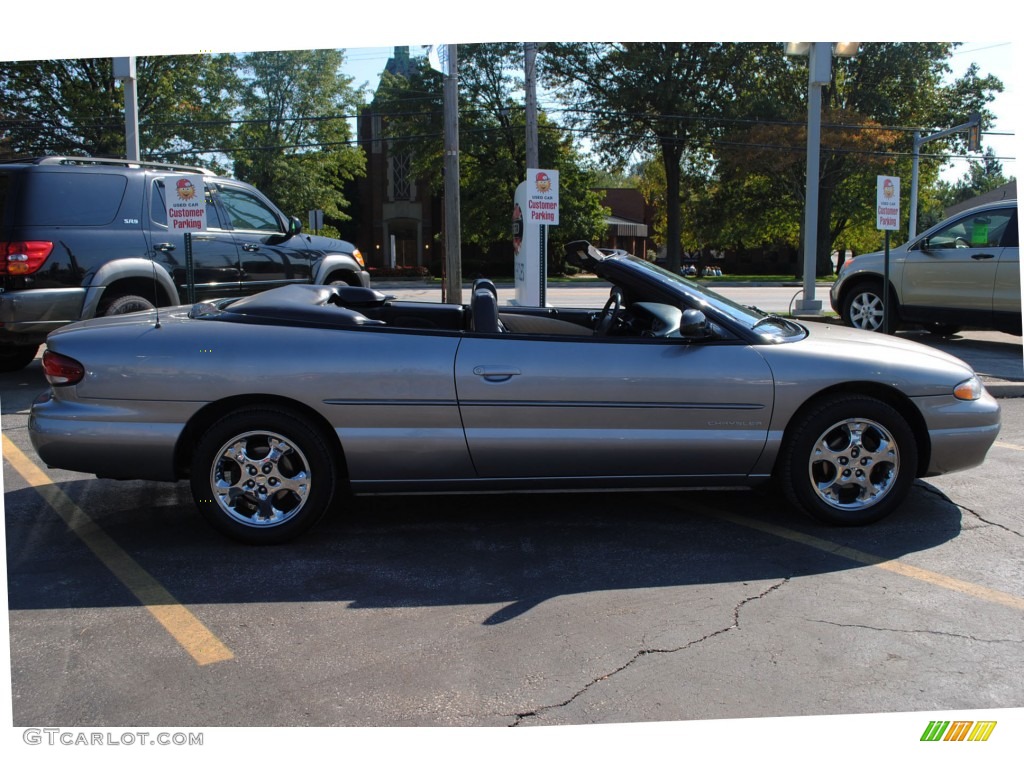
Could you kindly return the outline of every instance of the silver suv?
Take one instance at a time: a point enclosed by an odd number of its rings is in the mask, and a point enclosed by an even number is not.
[[[1019,335],[1021,331],[1021,296],[1017,200],[1005,200],[969,209],[942,222],[905,244],[890,250],[890,329],[908,325],[920,325],[944,336],[964,328],[992,329]],[[878,252],[856,256],[841,267],[838,278],[831,291],[831,305],[847,325],[868,330],[882,330],[885,295],[883,289],[884,253]]]

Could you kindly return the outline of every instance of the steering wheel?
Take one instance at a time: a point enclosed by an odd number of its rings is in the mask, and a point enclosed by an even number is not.
[[[954,244],[956,248],[971,248],[970,243],[963,237],[959,236],[955,238]]]
[[[615,325],[621,310],[624,299],[622,292],[616,285],[611,290],[609,297],[601,311],[595,323],[595,329],[594,334],[597,336],[603,336],[607,335]]]

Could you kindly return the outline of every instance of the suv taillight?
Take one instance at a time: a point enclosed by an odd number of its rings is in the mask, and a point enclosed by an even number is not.
[[[12,275],[25,275],[32,274],[40,268],[53,250],[53,243],[49,241],[15,241],[11,242],[0,243],[0,273]]]
[[[45,377],[52,386],[64,386],[78,384],[84,377],[85,371],[83,365],[74,359],[49,350],[45,350],[42,357],[42,365]]]

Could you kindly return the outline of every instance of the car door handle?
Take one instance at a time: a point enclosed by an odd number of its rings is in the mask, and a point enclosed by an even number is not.
[[[521,371],[517,368],[505,366],[477,366],[473,368],[473,374],[491,382],[501,382],[509,380],[512,376],[521,375]]]
[[[154,250],[165,253],[169,253],[175,250],[175,245],[171,243],[160,243],[154,245]]]
[[[245,243],[242,247],[243,250],[249,252],[257,252],[260,250],[260,246],[258,244],[250,243]]]
[[[974,254],[970,257],[974,260],[986,260],[994,258],[994,254]]]

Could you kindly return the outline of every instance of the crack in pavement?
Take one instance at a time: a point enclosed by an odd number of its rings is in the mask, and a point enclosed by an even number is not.
[[[986,525],[1001,529],[1009,533],[1019,537],[1024,537],[1024,533],[1015,530],[1003,524],[992,521],[985,518],[978,512],[951,499],[949,496],[933,486],[918,483],[917,487],[922,490],[937,496],[943,500],[955,506],[962,511],[970,515],[980,522]]]
[[[514,714],[515,721],[508,727],[516,727],[529,718],[539,717],[545,712],[565,707],[573,702],[594,686],[608,680],[629,668],[644,657],[663,654],[672,654],[686,650],[729,632],[740,628],[739,614],[742,608],[747,604],[764,598],[789,582],[790,578],[786,577],[781,581],[769,587],[757,595],[746,598],[736,605],[733,611],[733,620],[730,625],[674,648],[643,648],[637,651],[632,658],[617,668],[590,681],[568,698],[560,703],[542,706],[532,710]]]
[[[853,624],[811,619],[810,623],[819,623],[842,628],[856,628],[882,632],[932,635],[967,640],[974,642],[993,644],[1019,644],[1023,642],[1021,639],[1005,638],[991,639],[957,633],[926,629],[905,629],[886,627],[879,627],[861,624]]]

